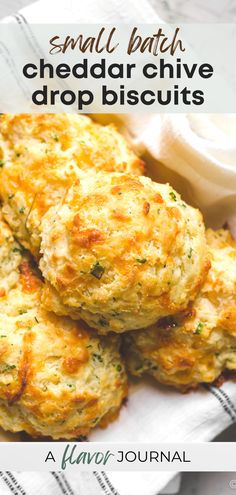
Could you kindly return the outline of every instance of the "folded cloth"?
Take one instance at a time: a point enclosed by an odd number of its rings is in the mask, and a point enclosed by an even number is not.
[[[65,474],[61,472],[39,473],[41,472],[0,472],[0,491],[1,495],[9,495],[12,493],[15,495],[31,495],[36,492],[39,495],[118,495],[118,493],[111,483],[109,478],[106,473],[74,473]],[[173,480],[160,495],[167,495],[176,494],[179,488],[180,482],[180,477],[176,476]],[[129,493],[133,495],[137,486],[133,485],[130,489]]]
[[[24,8],[20,11],[19,15],[26,19],[30,23],[88,23],[110,23],[115,22],[119,23],[124,22],[128,23],[137,22],[160,22],[160,18],[147,0],[140,0],[137,2],[134,0],[104,0],[54,0],[40,0]],[[9,17],[15,18],[15,15]]]
[[[91,441],[103,441],[108,442],[113,441],[126,442],[132,441],[141,442],[195,442],[210,441],[228,426],[236,421],[236,388],[235,383],[227,382],[220,388],[210,385],[202,387],[198,390],[183,395],[172,389],[158,385],[150,380],[142,380],[131,387],[130,394],[127,404],[122,410],[118,420],[105,430],[94,431],[90,437]],[[168,480],[170,473],[131,473],[109,472],[108,476],[112,484],[120,495],[155,495],[165,484]]]
[[[215,436],[236,420],[236,386],[232,383],[226,383],[219,389],[211,385],[185,395],[159,385],[148,379],[132,384],[127,404],[122,410],[119,418],[105,430],[95,430],[90,437],[90,441],[114,442],[118,441],[155,442],[196,442],[212,440]],[[149,116],[132,116],[116,117],[123,128],[128,129],[135,143],[142,147],[149,160],[151,174],[156,180],[169,181],[182,192],[205,209],[206,214],[210,208],[213,215],[214,205],[214,198],[231,203],[233,177],[226,174],[229,180],[225,186],[225,174],[215,162],[214,155],[209,158],[207,149],[201,149],[201,157],[194,139],[186,141],[190,134],[190,128],[185,135],[186,124],[190,127],[187,117],[176,116],[175,122],[171,117]],[[53,494],[76,495],[156,495],[173,476],[173,473],[149,472],[71,473],[7,473],[0,474],[0,493],[4,495],[10,491],[16,495],[32,495],[35,491],[39,495]],[[87,0],[81,3],[76,0],[50,0],[43,0],[22,10],[18,17],[27,22],[76,22],[159,22],[158,15],[146,0],[94,0]],[[203,163],[209,164],[208,177]],[[201,166],[198,169],[198,159]]]
[[[119,127],[121,131],[130,133],[134,142],[146,155],[148,163],[148,174],[156,181],[165,182],[169,181],[182,195],[184,199],[192,205],[201,208],[206,224],[213,228],[221,228],[227,221],[235,238],[236,238],[236,114],[174,114],[164,115],[151,114],[143,115],[129,115],[103,116],[95,115],[96,119],[105,123],[113,119]]]

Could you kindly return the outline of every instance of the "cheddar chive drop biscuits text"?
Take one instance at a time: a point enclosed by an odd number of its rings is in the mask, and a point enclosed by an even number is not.
[[[127,142],[116,130],[113,125],[103,126],[95,123],[88,117],[81,115],[57,114],[25,114],[15,115],[7,114],[0,116],[0,196],[3,202],[3,212],[6,219],[19,241],[37,257],[40,244],[41,219],[45,212],[59,200],[73,183],[81,170],[86,171],[90,169],[98,170],[125,172],[141,175],[143,171],[143,163],[130,148]]]
[[[209,268],[205,238],[205,230],[200,212],[184,203],[179,196],[170,186],[154,183],[149,178],[113,173],[87,174],[71,188],[61,204],[49,210],[42,223],[41,270],[48,283],[44,292],[43,301],[47,308],[59,314],[67,314],[74,318],[81,318],[104,334],[113,331],[118,333],[147,326],[155,322],[163,316],[175,313],[185,308],[198,292]]]
[[[195,387],[201,382],[213,382],[225,369],[236,370],[236,244],[232,239],[228,231],[220,230],[215,232],[208,230],[207,235],[212,266],[202,290],[185,316],[184,315],[167,319],[145,330],[131,333],[125,337],[124,346],[129,370],[133,374],[139,376],[145,373],[149,373],[162,383],[185,389]]]
[[[31,267],[28,259],[22,256],[18,268],[14,266],[16,253],[12,251],[13,240],[9,233],[8,241],[0,237],[0,250],[1,270],[4,271],[4,262],[8,271],[8,259],[12,257],[13,272],[16,277],[10,289],[0,296],[0,427],[13,432],[25,431],[32,436],[49,436],[55,439],[71,439],[87,433],[98,424],[105,424],[115,417],[127,392],[127,384],[125,371],[119,352],[119,337],[98,337],[94,332],[83,325],[68,318],[61,318],[44,310],[40,303],[42,283]],[[3,248],[10,251],[4,260],[1,255]],[[0,221],[0,233],[8,229]]]

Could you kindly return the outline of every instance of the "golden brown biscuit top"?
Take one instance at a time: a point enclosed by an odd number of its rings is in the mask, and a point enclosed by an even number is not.
[[[75,309],[91,307],[91,313],[102,312],[106,321],[106,310],[113,312],[114,325],[112,329],[116,331],[116,317],[127,321],[130,311],[137,323],[145,309],[153,319],[152,313],[159,310],[160,315],[176,312],[177,308],[184,306],[196,294],[209,267],[207,258],[204,227],[200,213],[183,202],[178,194],[168,185],[158,184],[145,177],[137,177],[125,174],[115,174],[99,173],[95,175],[87,174],[75,183],[60,205],[50,210],[44,218],[42,226],[42,258],[40,264],[44,276],[58,292],[63,303]],[[136,328],[135,324],[128,329]]]

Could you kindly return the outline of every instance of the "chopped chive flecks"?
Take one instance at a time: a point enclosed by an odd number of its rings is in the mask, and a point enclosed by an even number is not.
[[[146,263],[147,259],[143,258],[144,259],[136,259],[136,260],[139,264],[143,264]]]
[[[96,353],[93,353],[93,360],[96,360],[100,362],[101,363],[103,363],[103,359],[101,355]]]
[[[0,371],[1,372],[7,372],[11,370],[16,368],[16,365],[12,365],[6,364],[4,366]]]
[[[193,251],[192,247],[191,249],[190,247],[188,254],[188,258],[191,259]]]
[[[93,266],[90,272],[95,278],[100,279],[101,279],[102,275],[103,275],[105,270],[103,266],[98,262],[96,262]]]
[[[201,334],[204,327],[204,325],[201,321],[197,326],[194,333],[197,334]]]
[[[14,253],[19,252],[17,253],[22,253],[22,250],[20,248],[16,247],[14,247],[13,250]]]
[[[177,199],[175,194],[172,190],[169,194],[172,200],[174,201],[178,200]]]

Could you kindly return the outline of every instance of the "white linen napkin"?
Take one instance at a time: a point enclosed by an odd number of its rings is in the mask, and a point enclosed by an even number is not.
[[[212,440],[215,436],[236,420],[236,385],[228,382],[220,389],[212,386],[184,395],[166,387],[162,387],[150,380],[143,380],[132,384],[127,405],[123,407],[119,418],[105,430],[95,430],[90,437],[91,441],[116,442],[114,441],[161,442],[189,441],[196,442]],[[173,473],[137,472],[111,472],[107,473],[70,473],[66,474],[56,473],[1,473],[0,478],[0,493],[4,495],[10,491],[16,495],[31,495],[36,491],[38,495],[57,495],[61,493],[67,495],[156,495],[173,476]],[[204,195],[208,189],[204,174],[204,165],[199,173],[197,165],[196,148],[189,150],[183,165],[180,154],[175,147],[183,142],[185,135],[180,124],[173,126],[167,136],[167,131],[173,122],[171,117],[164,119],[156,115],[139,118],[137,116],[117,117],[123,129],[128,129],[135,143],[142,147],[149,161],[151,174],[156,180],[169,181],[193,202],[201,202],[201,194],[198,195],[198,183],[204,185]],[[22,10],[21,15],[28,22],[73,22],[159,22],[158,15],[146,0],[88,0],[81,2],[74,0],[42,0]],[[209,205],[214,206],[214,197],[219,198],[218,189],[208,176],[210,187],[209,204],[201,203],[207,212]],[[225,188],[222,175],[220,180],[222,200],[230,198],[230,194],[222,192]],[[188,172],[191,168],[198,176],[198,180]],[[191,152],[196,163],[195,170],[192,166]],[[220,169],[215,167],[215,175],[222,173]],[[173,140],[173,148],[170,147],[170,140]],[[164,164],[160,165],[160,159]]]
[[[136,144],[145,150],[154,161],[150,171],[155,180],[165,181],[169,180],[179,191],[189,203],[200,208],[204,215],[205,222],[213,228],[219,228],[227,221],[231,226],[236,238],[236,230],[235,226],[236,218],[236,114],[166,114],[159,115],[153,114],[145,117],[136,115],[122,116],[116,116],[116,120],[122,129],[131,132]],[[103,121],[107,120],[107,116],[102,116]],[[100,120],[98,114],[96,119]]]
[[[9,495],[12,493],[15,495],[33,495],[37,492],[37,495],[120,495],[112,484],[108,473],[92,473],[80,472],[76,474],[72,472],[68,473],[56,472],[45,473],[35,472],[11,472],[0,472],[0,491],[1,495]],[[171,495],[177,493],[180,485],[180,476],[176,476],[168,485],[165,490],[160,493],[160,495]],[[132,483],[129,487],[129,495],[135,495],[136,491],[136,483]],[[119,474],[123,478],[123,472]],[[146,495],[146,491],[143,491],[143,495]]]

